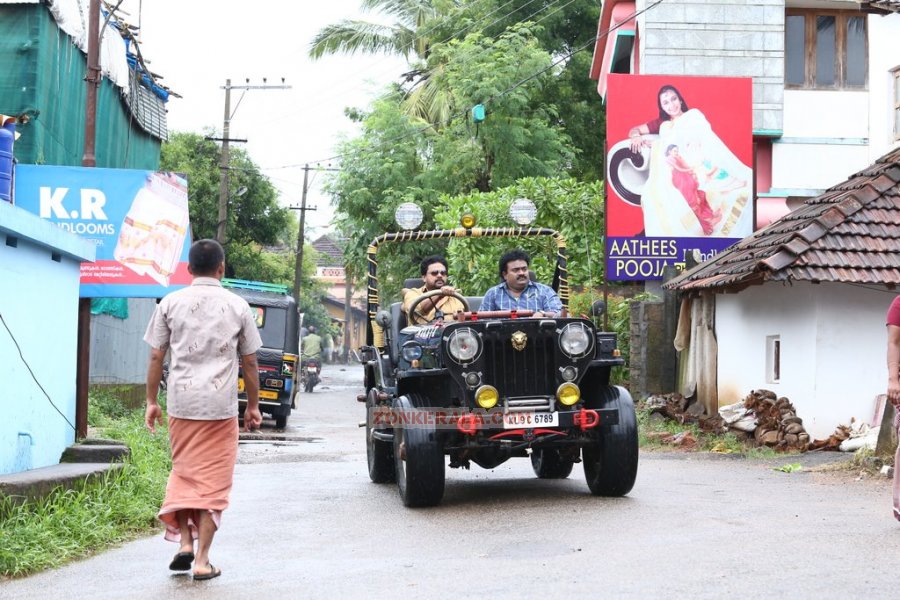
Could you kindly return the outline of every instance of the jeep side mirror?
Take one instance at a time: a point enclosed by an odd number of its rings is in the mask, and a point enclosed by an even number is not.
[[[377,312],[375,316],[375,321],[385,330],[389,330],[391,326],[392,322],[391,314],[388,310],[382,309]]]
[[[599,317],[603,315],[606,311],[606,303],[602,300],[597,300],[592,303],[591,308],[591,315],[594,317]]]

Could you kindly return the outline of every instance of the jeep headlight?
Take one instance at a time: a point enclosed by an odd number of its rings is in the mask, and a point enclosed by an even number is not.
[[[451,333],[448,340],[448,350],[452,359],[458,363],[463,364],[471,362],[479,355],[481,348],[481,344],[478,335],[470,328],[465,327],[456,330]]]
[[[408,341],[403,344],[401,352],[404,359],[408,362],[421,359],[423,354],[423,349],[421,345],[414,341]]]
[[[592,335],[590,329],[582,323],[568,323],[562,330],[559,340],[559,344],[562,351],[570,358],[578,358],[587,354],[591,347],[592,343]]]

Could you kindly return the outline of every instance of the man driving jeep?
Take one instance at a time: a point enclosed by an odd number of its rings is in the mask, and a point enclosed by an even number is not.
[[[534,317],[558,317],[562,310],[562,302],[554,290],[549,286],[530,280],[529,274],[530,256],[522,250],[516,249],[506,253],[499,259],[499,271],[502,282],[486,291],[479,311],[512,310],[534,310]]]
[[[448,268],[446,259],[438,254],[424,258],[420,264],[420,271],[424,283],[423,287],[402,290],[403,299],[402,310],[407,314],[415,299],[430,291],[440,290],[443,295],[438,295],[422,301],[416,309],[410,324],[424,324],[436,320],[440,311],[444,320],[453,320],[453,315],[460,311],[465,311],[465,308],[460,300],[452,296],[458,291],[447,284]]]

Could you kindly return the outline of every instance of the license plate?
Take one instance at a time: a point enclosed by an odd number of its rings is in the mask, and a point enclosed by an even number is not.
[[[504,422],[503,424],[505,429],[522,428],[549,427],[558,426],[558,412],[547,413],[529,412],[517,412],[504,414]]]
[[[259,398],[272,399],[278,399],[278,392],[266,390],[259,390]]]

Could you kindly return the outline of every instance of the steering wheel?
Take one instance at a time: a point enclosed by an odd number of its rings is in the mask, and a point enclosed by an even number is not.
[[[438,296],[448,296],[458,299],[463,305],[465,313],[469,311],[470,307],[465,297],[456,292],[449,294],[444,294],[441,289],[436,289],[420,295],[411,303],[407,312],[408,323],[413,324],[422,324],[432,322],[427,317],[416,310],[419,305],[425,300]]]

